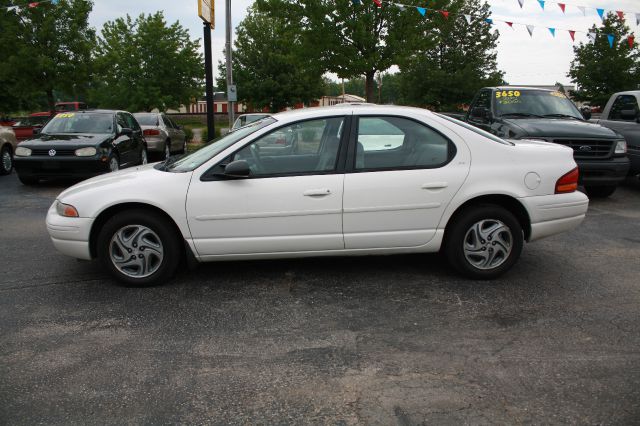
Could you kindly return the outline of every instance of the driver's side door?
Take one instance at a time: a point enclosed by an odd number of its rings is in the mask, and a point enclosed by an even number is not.
[[[344,170],[339,164],[344,155],[348,133],[343,125],[348,119],[344,117],[329,117],[295,123],[276,130],[290,135],[294,141],[291,150],[273,151],[268,149],[261,153],[261,147],[269,147],[273,132],[259,138],[230,156],[191,183],[187,199],[187,209],[189,225],[195,246],[200,256],[238,255],[239,257],[252,254],[306,252],[344,249],[342,230],[342,209]],[[252,170],[249,178],[231,179],[221,176],[225,165],[236,160],[248,161]]]

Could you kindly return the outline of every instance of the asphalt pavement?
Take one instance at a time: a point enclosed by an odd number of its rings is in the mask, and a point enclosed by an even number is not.
[[[421,255],[211,263],[181,274],[166,287],[124,288],[112,281],[97,264],[68,258],[55,251],[44,228],[45,212],[66,183],[51,183],[29,188],[20,184],[15,175],[0,177],[0,424],[401,424],[640,424],[640,182],[631,181],[606,200],[592,200],[586,221],[575,231],[526,245],[519,263],[505,277],[488,283],[459,278],[438,255]]]

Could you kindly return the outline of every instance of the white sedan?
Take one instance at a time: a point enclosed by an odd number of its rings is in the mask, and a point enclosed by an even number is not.
[[[46,226],[58,251],[80,259],[99,259],[111,274],[128,285],[151,285],[172,278],[182,258],[190,262],[345,255],[381,255],[443,251],[451,264],[466,276],[479,279],[495,278],[511,268],[519,257],[525,241],[529,242],[575,228],[584,219],[589,199],[577,189],[578,173],[571,148],[539,141],[507,141],[456,120],[420,109],[369,105],[344,105],[337,107],[304,109],[275,115],[250,124],[193,153],[176,160],[129,169],[86,180],[61,193],[48,212]],[[261,143],[276,132],[287,134],[289,143],[285,146]],[[390,143],[380,143],[387,136]]]

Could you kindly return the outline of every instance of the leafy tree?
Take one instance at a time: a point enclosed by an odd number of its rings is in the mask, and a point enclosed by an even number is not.
[[[234,62],[233,67],[234,81],[238,86],[238,98],[259,108],[268,107],[273,113],[299,102],[307,103],[321,96],[323,89],[322,71],[312,65],[304,50],[300,36],[301,32],[300,23],[289,15],[260,10],[256,7],[251,7],[248,14],[238,27],[233,56]],[[218,86],[226,91],[226,63],[220,62],[219,70]]]
[[[365,82],[364,78],[360,77],[358,78],[354,78],[344,81],[344,90],[346,94],[350,94],[362,97],[365,97]],[[342,95],[343,91],[342,86],[342,82],[340,81],[337,82],[327,78],[325,78],[325,86],[324,95],[329,96],[338,96]]]
[[[92,96],[103,107],[119,108],[133,111],[174,108],[187,103],[202,92],[202,78],[204,65],[202,56],[199,52],[199,40],[191,40],[188,31],[177,22],[167,25],[162,12],[146,15],[142,14],[134,20],[129,16],[105,23],[97,43],[95,57],[96,81]]]
[[[42,99],[46,96],[46,105],[53,111],[55,102],[54,91],[58,90],[69,94],[74,98],[78,98],[86,91],[91,71],[91,51],[95,37],[94,30],[88,26],[88,17],[92,7],[92,2],[87,0],[60,0],[58,4],[42,3],[30,8],[25,4],[14,10],[4,8],[13,4],[7,0],[0,0],[0,42],[3,47],[3,59],[0,63],[0,79],[4,93],[0,97],[0,110],[6,111],[42,107]]]
[[[484,21],[490,16],[489,5],[481,0],[456,0],[446,7],[451,14],[447,17],[434,17],[423,21],[418,28],[421,37],[415,38],[414,49],[399,61],[402,102],[417,105],[426,105],[438,109],[455,110],[461,104],[469,102],[480,87],[500,84],[503,80],[503,73],[497,69],[496,50],[499,32],[491,33],[491,26]],[[470,24],[464,15],[471,16]],[[431,34],[434,38],[424,37]]]
[[[640,49],[635,41],[630,48],[628,41],[628,37],[631,33],[623,20],[613,13],[608,13],[600,27],[593,26],[589,31],[595,33],[595,40],[580,44],[574,47],[575,59],[572,61],[568,75],[580,88],[572,94],[577,101],[590,101],[595,105],[605,105],[611,94],[620,91],[637,89],[640,79]],[[613,47],[609,47],[608,34],[614,35]]]

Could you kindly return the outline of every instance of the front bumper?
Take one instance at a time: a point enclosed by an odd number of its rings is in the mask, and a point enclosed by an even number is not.
[[[33,177],[68,177],[72,178],[79,177],[90,177],[109,172],[108,158],[103,156],[83,157],[77,157],[73,156],[52,158],[39,156],[23,157],[14,156],[14,167],[19,175]]]
[[[93,220],[92,218],[71,218],[58,215],[55,206],[56,202],[54,202],[47,213],[46,222],[47,230],[56,249],[66,255],[85,260],[91,260],[91,256],[89,244],[89,237]]]
[[[531,231],[528,241],[533,241],[541,238],[570,230],[576,227],[584,220],[588,207],[589,200],[587,196],[581,192],[576,191],[571,193],[529,197],[520,198],[519,200],[525,207],[529,215],[531,223]]]
[[[628,173],[630,165],[629,159],[625,156],[621,157],[616,157],[606,160],[576,160],[579,170],[580,180],[580,184],[586,186],[602,186],[617,185],[625,179]]]

